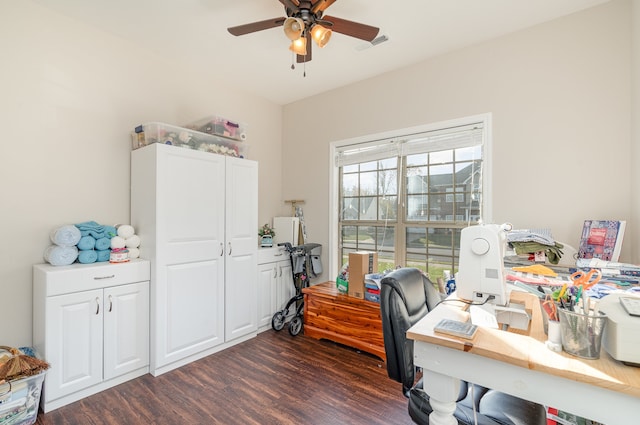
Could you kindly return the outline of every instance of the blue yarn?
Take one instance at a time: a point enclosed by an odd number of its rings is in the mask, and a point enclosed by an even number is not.
[[[111,240],[110,238],[106,237],[98,239],[95,242],[95,249],[99,251],[101,251],[106,250],[110,248]]]
[[[98,256],[97,251],[93,250],[81,250],[80,252],[79,250],[78,260],[79,262],[84,264],[88,264],[96,262]]]
[[[117,235],[117,231],[115,227],[115,226],[104,225],[103,228],[103,232],[105,233],[105,237],[109,238],[109,239]]]
[[[82,251],[85,250],[93,250],[96,244],[96,239],[93,237],[88,235],[81,237],[81,238],[77,245],[78,249]]]
[[[96,251],[97,253],[97,258],[96,262],[105,262],[110,260],[110,256],[111,250],[109,249],[105,249],[107,250],[100,250]]]

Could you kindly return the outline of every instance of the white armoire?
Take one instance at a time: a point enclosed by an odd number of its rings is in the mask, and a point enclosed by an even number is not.
[[[257,258],[258,202],[258,163],[253,161],[160,144],[152,144],[131,152],[131,222],[141,239],[140,256],[151,261],[150,312],[150,372],[156,376],[255,336],[257,331]]]

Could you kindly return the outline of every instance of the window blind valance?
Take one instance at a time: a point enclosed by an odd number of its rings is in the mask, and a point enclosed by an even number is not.
[[[402,156],[421,153],[425,153],[482,145],[483,125],[480,123],[463,126],[407,135],[392,138],[341,146],[336,149],[335,163],[338,167],[379,160],[397,156]]]

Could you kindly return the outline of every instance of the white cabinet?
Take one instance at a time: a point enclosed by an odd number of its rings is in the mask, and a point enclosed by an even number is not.
[[[256,334],[257,328],[257,233],[258,227],[257,162],[159,144],[153,144],[132,152],[131,175],[131,222],[143,242],[140,249],[141,256],[151,261],[151,345],[150,370],[153,375],[158,375],[224,348]]]
[[[135,260],[127,263],[113,264],[107,263],[81,264],[59,267],[43,264],[34,266],[34,321],[33,326],[34,346],[52,366],[46,374],[42,402],[43,410],[47,412],[149,372],[149,291],[150,263],[145,260]]]
[[[265,330],[271,327],[271,320],[275,312],[283,308],[291,297],[295,296],[295,288],[293,283],[292,270],[289,254],[280,247],[276,248],[263,248],[259,250],[258,281],[258,325],[261,330]]]

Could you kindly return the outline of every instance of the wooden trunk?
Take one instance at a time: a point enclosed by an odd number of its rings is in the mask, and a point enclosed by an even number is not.
[[[339,293],[334,282],[326,282],[303,289],[304,299],[304,334],[317,339],[326,339],[358,349],[375,355],[386,361],[379,304]]]

